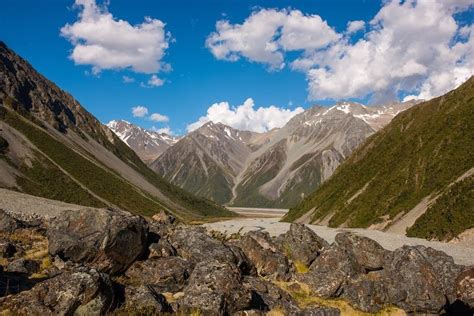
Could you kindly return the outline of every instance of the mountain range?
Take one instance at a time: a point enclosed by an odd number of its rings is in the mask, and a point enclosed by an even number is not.
[[[289,207],[294,206],[332,175],[337,166],[358,146],[368,137],[385,125],[400,112],[412,106],[415,102],[398,103],[382,106],[365,106],[358,103],[342,102],[330,107],[315,106],[297,115],[281,128],[262,133],[238,130],[220,123],[210,122],[183,137],[176,142],[154,147],[150,147],[158,158],[149,164],[152,169],[169,181],[192,193],[209,198],[219,203],[237,206],[260,207]],[[120,131],[117,127],[118,123],[115,121],[108,126],[140,156],[144,157],[143,143],[155,143],[155,134],[128,123],[120,123]],[[168,139],[177,139],[164,135]],[[162,153],[162,148],[167,147]]]
[[[474,226],[474,76],[465,83],[445,95],[417,105],[401,113],[387,126],[372,136],[339,167],[333,176],[297,206],[291,209],[283,220],[341,227],[368,227],[430,239],[433,238],[447,240],[454,238],[464,231]]]
[[[33,69],[31,65],[8,48],[4,43],[0,41],[0,187],[61,201],[94,207],[113,206],[138,214],[151,215],[162,210],[173,213],[181,219],[187,221],[202,220],[209,217],[224,216],[234,216],[228,210],[206,199],[197,197],[171,184],[148,168],[137,155],[108,128],[100,123],[93,115],[88,112],[70,95]]]

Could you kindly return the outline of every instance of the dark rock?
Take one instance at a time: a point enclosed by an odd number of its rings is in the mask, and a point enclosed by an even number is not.
[[[276,308],[284,309],[285,314],[295,313],[300,311],[296,303],[289,294],[273,284],[260,278],[248,276],[244,278],[243,283],[246,288],[251,291],[252,295],[251,307],[254,309],[266,312]]]
[[[158,241],[159,242],[153,243],[148,247],[149,253],[149,258],[156,258],[163,257],[176,256],[177,253],[173,246],[166,240],[166,239],[162,238]]]
[[[233,253],[236,260],[235,262],[237,267],[239,268],[243,275],[248,275],[254,276],[258,275],[256,269],[252,263],[246,255],[241,248],[234,244],[228,244],[227,246]]]
[[[383,265],[385,261],[385,257],[389,252],[382,247],[379,243],[369,238],[356,235],[348,232],[336,234],[335,242],[348,253],[348,255],[352,256],[359,265],[367,271],[370,271],[382,269]]]
[[[0,240],[0,258],[9,258],[13,256],[16,252],[17,250],[14,244],[4,240]]]
[[[179,303],[181,308],[186,311],[198,309],[205,315],[219,315],[230,314],[239,311],[250,309],[251,295],[250,291],[241,285],[241,275],[239,269],[232,264],[225,262],[213,260],[199,262],[190,277],[188,286],[184,290],[184,296]]]
[[[53,256],[57,255],[65,260],[70,260],[77,263],[85,263],[98,269],[103,272],[116,273],[123,271],[139,256],[143,253],[146,248],[147,234],[148,230],[145,220],[138,216],[133,216],[126,212],[116,210],[94,209],[84,209],[75,211],[66,211],[51,221],[47,234],[49,243],[49,253]]]
[[[354,307],[359,310],[366,312],[375,313],[381,310],[389,301],[386,283],[384,280],[380,281],[368,280],[358,280],[350,283],[344,287],[343,297]],[[402,301],[405,297],[397,299]]]
[[[0,311],[4,311],[9,310],[21,315],[49,315],[53,314],[58,315],[95,315],[104,314],[114,306],[115,297],[111,282],[107,275],[91,270],[80,272],[66,272],[55,277],[42,282],[35,285],[31,290],[22,292],[18,294],[5,297],[0,299]]]
[[[286,256],[282,254],[272,242],[264,235],[251,232],[243,236],[239,242],[239,246],[256,269],[258,274],[265,277],[269,277],[286,281],[291,277],[290,265]]]
[[[432,264],[424,255],[425,250],[423,246],[405,246],[394,251],[385,266],[385,280],[388,292],[388,301],[408,312],[425,313],[439,313],[447,302],[444,291],[444,286]]]
[[[25,258],[20,258],[8,263],[8,264],[5,269],[6,272],[17,273],[30,274],[38,272],[40,265],[39,263],[33,260],[23,259]]]
[[[171,244],[176,250],[178,255],[190,261],[194,264],[207,260],[212,259],[223,262],[235,262],[236,259],[232,251],[221,242],[207,235],[205,229],[201,227],[180,226],[175,229],[168,237]]]
[[[186,260],[179,257],[168,257],[164,258],[154,258],[143,261],[137,261],[132,264],[125,274],[129,279],[130,283],[136,285],[147,285],[159,292],[176,292],[181,290],[185,286],[191,271],[191,264]]]
[[[280,248],[280,250],[287,254],[292,261],[297,261],[307,266],[309,266],[319,254],[323,248],[330,246],[326,241],[309,228],[303,224],[292,223],[288,232],[278,237],[278,241]]]
[[[308,273],[297,275],[297,279],[305,283],[307,283],[314,292],[316,296],[325,297],[335,297],[339,296],[344,285],[353,277],[362,272],[362,268],[357,263],[354,258],[349,255],[344,250],[336,244],[333,244],[325,249],[313,262],[310,267]]]
[[[323,306],[318,306],[320,307],[314,307],[306,309],[294,314],[290,314],[290,315],[301,316],[337,316],[341,315],[341,314],[340,310],[336,308]]]
[[[0,232],[4,232],[11,233],[18,229],[19,228],[23,227],[22,223],[8,214],[8,213],[1,209],[0,210]]]
[[[173,311],[167,302],[165,297],[157,292],[151,287],[143,286],[138,287],[127,287],[125,290],[125,306],[121,309],[122,311],[132,315],[155,315],[163,313],[169,313]]]
[[[455,289],[456,299],[472,309],[474,309],[474,265],[467,267],[458,275],[455,281]]]

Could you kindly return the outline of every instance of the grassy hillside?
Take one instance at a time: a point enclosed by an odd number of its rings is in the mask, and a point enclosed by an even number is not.
[[[291,210],[283,220],[292,221],[311,211],[311,222],[333,214],[329,222],[330,226],[339,226],[344,224],[350,227],[365,227],[381,221],[382,216],[388,216],[392,219],[399,214],[407,212],[420,202],[423,198],[432,194],[438,194],[474,165],[474,93],[474,77],[459,88],[443,96],[420,104],[400,114],[386,127],[368,139],[364,145],[353,153],[350,158],[337,169],[334,175],[317,190],[296,207]],[[421,222],[429,223],[428,218],[432,218],[434,213],[446,217],[448,213],[442,211],[441,199],[438,206],[417,223],[410,233],[417,236],[426,236],[427,228],[421,229]],[[451,212],[461,213],[473,210],[464,208],[461,199],[450,199],[446,196],[450,201]],[[433,231],[433,236],[443,239],[444,233]]]

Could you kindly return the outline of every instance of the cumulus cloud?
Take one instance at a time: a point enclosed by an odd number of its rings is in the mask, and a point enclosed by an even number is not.
[[[160,134],[174,135],[174,132],[169,128],[171,127],[156,128],[154,125],[151,129],[155,132],[159,133]]]
[[[192,123],[187,126],[187,131],[190,132],[200,127],[210,121],[217,123],[219,122],[237,129],[258,132],[264,132],[276,128],[281,127],[285,124],[295,115],[305,111],[300,106],[293,110],[281,108],[276,106],[262,107],[255,109],[254,99],[248,98],[243,104],[232,108],[228,102],[222,102],[213,104],[209,107],[205,116],[200,117],[198,121]]]
[[[132,107],[132,114],[134,117],[138,117],[142,118],[148,115],[148,109],[146,107],[142,106],[135,106],[137,107]]]
[[[152,74],[168,68],[162,61],[165,52],[169,45],[170,35],[164,31],[165,25],[162,21],[148,17],[141,24],[133,25],[127,21],[115,18],[108,10],[105,3],[103,7],[98,6],[95,0],[75,0],[75,5],[81,9],[76,23],[64,25],[60,30],[61,35],[70,41],[74,47],[70,57],[77,65],[92,65],[92,71],[96,74],[105,69],[130,69],[138,73]]]
[[[253,61],[264,63],[275,69],[284,67],[284,52],[306,49],[320,49],[341,37],[324,21],[317,15],[306,15],[297,10],[285,10],[263,9],[254,13],[241,24],[231,24],[226,19],[216,22],[216,32],[209,35],[205,44],[216,58],[226,60],[235,61],[243,57]]]
[[[150,115],[150,120],[154,121],[155,122],[167,122],[169,121],[169,117],[168,116],[157,113],[154,113]]]
[[[357,21],[352,21],[348,22],[347,27],[347,33],[349,33],[349,34],[357,32],[365,28],[365,21],[359,20],[355,20]]]
[[[316,15],[306,15],[298,11],[262,9],[253,13],[241,24],[232,24],[226,20],[219,21],[216,25],[216,31],[207,38],[206,45],[216,58],[234,61],[242,57],[251,61],[263,63],[273,68],[282,68],[288,63],[292,69],[305,72],[308,84],[309,98],[314,100],[329,99],[364,98],[368,96],[374,99],[395,98],[399,95],[409,95],[408,98],[417,98],[428,99],[442,94],[456,87],[474,74],[474,34],[472,20],[466,25],[462,25],[455,19],[455,15],[471,8],[474,4],[471,0],[388,0],[372,20],[365,23],[361,21],[350,21],[345,33],[336,33],[327,22]],[[355,32],[365,30],[362,37],[352,38]],[[297,53],[287,54],[293,50]]]
[[[149,80],[148,83],[149,86],[154,87],[158,87],[163,85],[165,81],[159,78],[155,75],[152,75]]]

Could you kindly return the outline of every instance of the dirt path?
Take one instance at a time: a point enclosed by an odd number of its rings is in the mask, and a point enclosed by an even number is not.
[[[394,250],[405,245],[424,245],[444,252],[453,257],[456,263],[466,265],[470,265],[474,264],[474,244],[468,242],[450,243],[436,242],[418,238],[410,238],[403,235],[384,232],[375,230],[364,229],[330,228],[325,226],[311,225],[307,225],[320,236],[329,242],[332,243],[336,234],[345,231],[349,231],[375,240],[381,244],[385,249]],[[205,224],[208,229],[230,234],[240,231],[243,233],[254,230],[264,230],[269,232],[273,237],[286,232],[291,224],[279,222],[277,218],[239,218],[220,222]]]

